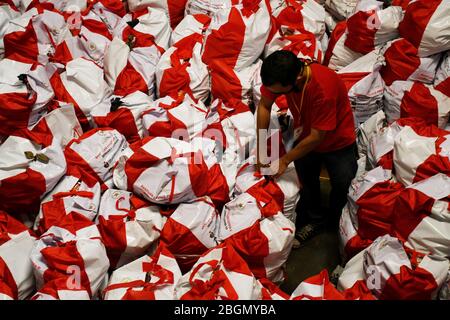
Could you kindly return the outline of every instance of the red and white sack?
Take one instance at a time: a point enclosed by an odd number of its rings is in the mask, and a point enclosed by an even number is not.
[[[190,272],[183,275],[176,286],[175,293],[176,299],[183,300],[261,300],[263,291],[261,283],[255,278],[244,259],[240,256],[232,246],[226,245],[222,245],[208,251],[199,259]]]
[[[157,96],[162,97],[169,95],[175,96],[181,91],[189,94],[195,99],[205,102],[209,98],[210,86],[209,72],[207,66],[203,63],[201,55],[202,49],[202,36],[198,34],[194,34],[178,41],[163,54],[156,67],[156,74]]]
[[[405,39],[393,40],[386,48],[383,48],[385,61],[380,70],[380,74],[385,82],[386,86],[391,86],[395,81],[400,80],[418,81],[429,84],[433,83],[438,65],[441,58],[441,54],[438,54],[427,57],[420,58],[418,55],[418,50]]]
[[[0,119],[2,123],[0,134],[7,136],[13,134],[15,131],[25,129],[35,124],[46,112],[47,105],[54,96],[54,94],[49,82],[44,66],[37,64],[24,63],[8,59],[4,59],[0,61]]]
[[[392,170],[377,167],[355,178],[352,182],[349,188],[347,206],[353,222],[361,235],[365,238],[374,239],[389,232],[392,219],[393,209],[396,199],[403,188],[401,184],[393,180]],[[382,206],[381,214],[379,209]]]
[[[406,251],[401,242],[396,238],[386,235],[376,239],[370,247],[360,253],[347,263],[344,270],[339,279],[338,286],[338,290],[344,290],[350,288],[359,282],[365,283],[374,296],[381,300],[426,300],[435,299],[438,291],[445,281],[448,272],[449,264],[448,260],[441,257],[429,255],[421,255],[411,250]]]
[[[259,191],[258,188],[266,189],[270,193],[279,196],[275,198],[279,203],[281,209],[286,218],[295,223],[296,219],[296,208],[297,204],[300,199],[300,191],[301,185],[294,165],[290,164],[283,175],[269,182],[255,171],[255,167],[247,163],[240,167],[236,177],[236,183],[234,191],[234,195],[237,196],[246,192],[257,195]]]
[[[156,66],[160,57],[160,51],[154,43],[152,39],[147,39],[143,37],[136,37],[130,33],[130,37],[126,42],[117,37],[115,37],[107,49],[105,55],[104,64],[105,78],[108,84],[114,92],[114,94],[124,96],[132,93],[138,90],[144,92],[153,98],[155,90],[155,76]]]
[[[205,14],[195,14],[191,15],[186,15],[177,26],[173,31],[171,35],[171,46],[184,38],[192,36],[193,34],[204,35],[211,21],[211,17]]]
[[[122,2],[118,0],[111,1],[107,0],[94,3],[90,2],[88,9],[81,12],[77,11],[74,6],[58,10],[65,11],[68,9],[66,15],[68,16],[67,20],[73,36],[65,39],[61,44],[57,45],[54,54],[51,56],[50,61],[65,64],[71,60],[82,57],[95,61],[99,66],[103,66],[103,60],[106,48],[108,47],[112,39],[112,32],[126,12]],[[58,6],[63,3],[58,3]]]
[[[211,80],[211,92],[213,100],[220,99],[226,102],[230,100],[237,99],[248,105],[252,105],[253,92],[254,90],[253,83],[258,76],[262,65],[262,61],[258,60],[253,64],[247,67],[238,70],[226,65],[220,60],[213,60],[209,65]]]
[[[103,129],[93,129],[84,134],[78,139],[74,139],[67,145],[64,151],[68,166],[67,173],[76,177],[82,178],[86,175],[100,183],[103,189],[112,186],[112,178],[113,174],[112,170],[115,166],[121,155],[121,153],[129,146],[124,136],[120,134],[117,130],[105,128]]]
[[[65,278],[58,278],[46,283],[42,288],[31,297],[31,300],[91,300],[88,290],[82,287],[83,286],[78,287],[73,285]]]
[[[214,138],[215,141],[221,143],[224,149],[231,150],[240,154],[244,158],[247,151],[252,149],[256,139],[255,128],[255,117],[248,106],[239,100],[231,100],[226,103],[219,99],[217,99],[212,102],[206,120],[208,128],[203,132],[203,136],[207,138]]]
[[[384,108],[388,122],[392,122],[400,118],[413,117],[421,118],[429,125],[435,125],[443,129],[448,122],[450,115],[450,97],[435,89],[431,85],[427,85],[417,81],[395,81],[392,85],[385,88],[384,99]]]
[[[357,133],[357,142],[358,152],[361,157],[366,156],[368,152],[368,148],[370,148],[370,140],[375,136],[381,133],[381,130],[387,126],[386,116],[382,109],[359,126]]]
[[[258,279],[258,280],[263,288],[262,289],[263,293],[262,300],[289,300],[290,296],[282,290],[275,284],[269,280],[268,279],[260,278],[262,279]]]
[[[277,285],[270,281],[271,280],[260,278],[262,279],[258,279],[262,287],[262,296],[261,300],[270,300],[285,301],[289,300],[290,296],[290,295],[285,292]]]
[[[398,38],[398,27],[403,18],[403,12],[401,7],[397,6],[392,6],[382,9],[383,3],[379,1],[371,0],[364,0],[359,2],[355,10],[354,14],[347,19],[347,26],[345,46],[356,52],[366,54],[372,51],[377,47],[386,43],[391,40]]]
[[[101,235],[107,251],[111,269],[118,268],[142,256],[148,251],[150,247],[159,237],[164,225],[166,218],[161,215],[158,207],[147,203],[134,196],[129,192],[121,190],[107,189],[102,197],[96,221]]]
[[[37,290],[41,289],[45,284],[53,280],[62,278],[67,280],[74,288],[87,290],[91,298],[96,296],[98,290],[107,275],[109,263],[105,248],[96,225],[84,216],[75,212],[66,215],[66,216],[55,225],[53,226],[37,240],[30,256],[33,265]]]
[[[358,234],[358,230],[356,229],[352,219],[354,219],[350,213],[349,205],[345,205],[343,209],[340,217],[339,230],[339,250],[341,257],[343,263],[344,263],[365,249],[372,244],[373,240],[369,239],[364,239]]]
[[[270,3],[271,9],[271,15],[276,18],[280,13],[282,10],[286,8],[288,4],[287,3],[285,0],[269,0],[268,2]]]
[[[94,61],[97,64],[102,67],[103,65],[103,61],[106,49],[109,45],[112,39],[105,25],[102,31],[107,33],[106,35],[102,33],[93,32],[83,25],[79,31],[77,36],[72,36],[68,37],[60,44],[55,48],[54,52],[50,57],[50,62],[57,63],[64,65],[70,61],[79,58],[83,58]]]
[[[27,11],[25,9],[19,10],[16,5],[12,2],[13,8],[19,14],[16,14],[7,21],[4,26],[2,31],[2,35],[0,43],[2,55],[2,58],[6,58],[27,63],[32,63],[37,62],[39,56],[43,57],[47,54],[48,47],[41,48],[42,52],[39,52],[37,36],[32,23],[32,18],[40,13],[37,8],[32,8]],[[15,45],[21,42],[28,42],[28,51],[26,51],[24,46],[18,46],[15,51],[13,49]]]
[[[351,288],[347,289],[342,292],[336,289],[329,279],[328,271],[324,268],[320,273],[305,280],[295,289],[291,295],[290,300],[375,300],[375,298],[364,283],[358,282]]]
[[[24,138],[10,136],[0,147],[0,191],[0,210],[4,210],[12,214],[27,213],[37,213],[39,210],[39,204],[44,195],[53,189],[60,179],[66,172],[67,163],[58,140],[48,147],[44,147]]]
[[[167,16],[168,15],[172,29],[174,29],[183,18],[186,4],[188,0],[166,0],[162,1],[156,0],[129,0],[128,3],[129,10],[132,12],[138,11],[144,9],[148,7],[158,9],[165,12]]]
[[[210,249],[217,246],[216,231],[219,217],[219,213],[216,209],[210,198],[204,197],[189,202],[180,204],[171,216],[167,220],[161,232],[160,241],[176,258],[183,273],[188,272],[197,261],[200,256]]]
[[[69,3],[63,0],[40,0],[41,3],[49,3],[53,4],[55,8],[59,11],[67,13],[71,13],[80,11],[84,12],[87,11],[86,9],[96,13],[102,13],[107,17],[113,13],[117,15],[122,15],[125,10],[123,2],[119,0],[95,0],[91,1],[83,0],[74,0]],[[28,0],[20,0],[26,2],[30,0]],[[100,11],[101,8],[103,12]]]
[[[450,176],[450,132],[444,130],[440,130],[435,127],[422,128],[416,131],[412,128],[407,126],[401,130],[395,139],[393,157],[396,179],[406,186],[433,176],[438,173],[443,173]]]
[[[155,254],[150,257],[146,255],[114,271],[111,276],[108,285],[103,292],[103,296],[104,300],[171,300],[175,299],[175,287],[182,275],[176,260],[166,247],[160,247]]]
[[[340,239],[342,251],[346,257],[351,257],[368,244],[369,240],[373,241],[380,236],[391,233],[391,227],[395,213],[394,208],[396,200],[403,188],[402,184],[392,181],[392,171],[381,168],[380,166],[358,177],[353,180],[348,193],[348,201],[344,210],[348,210],[341,216],[340,231]],[[346,214],[349,215],[350,221],[349,222]]]
[[[38,62],[45,64],[49,61],[49,57],[54,53],[55,47],[71,35],[68,24],[66,22],[63,15],[55,11],[47,10],[39,6],[37,6],[27,11],[16,19],[11,20],[6,30],[3,40],[5,52],[5,57],[13,60],[30,63]]]
[[[125,4],[120,0],[98,0],[94,4],[90,4],[90,10],[88,14],[89,17],[98,17],[102,20],[107,27],[111,34],[114,29],[120,21],[121,17],[125,16],[126,12]]]
[[[264,56],[266,57],[272,53],[279,50],[287,50],[292,52],[299,58],[303,60],[314,61],[321,63],[323,60],[323,50],[321,45],[315,37],[313,33],[307,31],[303,31],[302,33],[289,34],[285,35],[277,34],[267,45],[265,49]]]
[[[73,11],[77,12],[78,11],[85,10],[88,8],[88,4],[86,0],[75,0],[74,2],[75,6],[72,6],[66,2],[62,0],[41,0],[40,2],[44,4],[47,3],[51,3],[58,11],[65,12],[69,12],[69,13]],[[23,6],[28,5],[27,2],[31,3],[33,1],[27,0],[20,0],[17,2],[24,2],[20,4]],[[16,1],[18,0],[13,0]]]
[[[131,191],[153,203],[166,204],[173,204],[185,202],[207,195],[218,205],[223,204],[229,201],[230,188],[214,153],[215,145],[214,141],[207,139],[195,139],[190,143],[176,139],[159,137],[155,138],[151,137],[143,139],[139,145],[132,146],[123,153],[114,171],[114,183],[118,189]]]
[[[113,38],[112,33],[114,29],[118,24],[121,18],[125,13],[125,9],[122,9],[119,15],[105,8],[101,3],[97,2],[94,6],[85,12],[81,13],[72,13],[68,19],[69,23],[72,23],[71,28],[72,34],[80,39],[78,44],[83,52],[83,56],[87,56],[101,66],[103,66],[103,59],[106,50]],[[64,48],[60,48],[60,53],[57,48],[55,55],[55,58],[60,54],[66,55],[69,51]],[[66,40],[66,45],[71,42]]]
[[[18,18],[20,16],[20,12],[15,8],[15,6],[4,3],[4,4],[0,5],[0,59],[4,59],[4,47],[3,40],[5,33],[6,33],[9,26],[9,22],[14,19]]]
[[[243,1],[238,4],[231,7],[225,7],[226,4],[219,3],[223,8],[219,10],[212,15],[212,19],[206,34],[206,38],[204,43],[203,62],[210,66],[213,62],[217,62],[239,71],[255,63],[263,51],[270,29],[270,14],[265,0],[250,1],[252,2]]]
[[[100,128],[111,128],[115,129],[125,137],[129,143],[133,143],[143,138],[146,134],[142,119],[142,113],[152,105],[152,99],[147,95],[140,91],[136,91],[125,96],[114,96],[112,97],[109,105],[105,104],[100,105],[92,111],[91,115],[96,126]]]
[[[202,14],[211,16],[215,15],[218,11],[232,8],[234,6],[243,2],[242,0],[188,0],[186,4],[185,11],[185,16],[190,15]]]
[[[450,49],[450,38],[448,35],[450,31],[450,27],[447,22],[450,14],[450,2],[446,0],[431,0],[429,1],[414,1],[410,2],[406,9],[405,15],[399,27],[400,36],[406,39],[418,49],[418,53],[420,57],[426,57],[437,53],[446,51]]]
[[[356,52],[345,46],[346,38],[347,40],[346,29],[347,25],[345,21],[338,23],[331,35],[330,39],[324,59],[324,64],[328,66],[331,69],[337,71],[349,65],[356,60],[363,56],[363,54]]]
[[[257,198],[247,193],[243,193],[225,205],[221,215],[217,233],[219,241],[223,241],[228,245],[232,245],[248,264],[254,275],[258,278],[266,278],[274,282],[282,282],[284,279],[283,267],[289,256],[294,238],[295,228],[295,224],[284,216],[281,211],[278,211],[278,206],[273,204],[274,201],[270,195],[260,192]]]
[[[276,26],[283,35],[288,31],[288,33],[293,33],[306,31],[314,34],[318,41],[322,40],[326,29],[325,20],[326,14],[324,8],[320,4],[313,0],[308,0],[300,2],[293,0],[288,0],[276,14],[271,13],[275,17]]]
[[[36,239],[30,230],[24,225],[10,216],[6,212],[0,211],[0,300],[18,299],[22,300],[28,298],[33,293],[35,286],[35,282],[32,265],[29,257]]]
[[[334,17],[340,21],[345,20],[351,16],[354,12],[359,0],[345,0],[347,1],[339,0],[325,0],[325,1],[324,5],[326,10],[331,13]]]
[[[382,65],[382,57],[379,52],[379,51],[375,50],[360,58],[338,71],[339,77],[343,80],[348,92],[349,97],[356,124],[356,126],[364,122],[381,109],[383,102],[384,83],[379,71]]]
[[[125,15],[114,30],[113,36],[125,41],[129,34],[136,34],[140,37],[149,38],[148,36],[153,39],[154,42],[163,52],[169,48],[170,38],[172,30],[169,23],[169,18],[165,12],[161,10],[149,7],[145,9]]]
[[[82,178],[67,175],[62,178],[51,192],[46,195],[42,200],[39,213],[35,221],[33,229],[39,234],[43,234],[52,226],[57,223],[68,214],[72,212],[77,212],[92,221],[95,219],[100,205],[101,192],[100,183],[86,176],[79,174]]]
[[[335,46],[342,36],[345,36],[346,26],[346,21],[342,21],[340,22],[336,22],[336,24],[334,25],[332,30],[328,29],[330,34],[328,37],[328,41],[326,50],[324,52],[324,58],[322,64],[331,68],[329,65],[331,57],[332,57]]]
[[[65,71],[61,73],[55,71],[50,79],[51,84],[55,93],[55,97],[57,100],[73,104],[76,110],[76,113],[80,123],[84,130],[87,130],[93,126],[91,112],[101,104],[109,104],[109,99],[111,91],[104,79],[103,70],[92,61],[81,58],[78,58],[67,63],[65,67]]]
[[[391,3],[392,6],[399,6],[404,10],[406,10],[407,7],[412,0],[393,0]]]
[[[421,119],[411,118],[406,119],[401,119],[394,122],[388,126],[381,129],[379,133],[370,137],[367,149],[367,167],[372,169],[380,166],[388,170],[393,170],[393,159],[394,139],[403,128],[408,125],[419,126],[426,125]]]
[[[450,177],[444,174],[440,173],[439,174],[414,184],[403,190],[397,198],[395,205],[395,213],[393,227],[396,236],[401,240],[406,242],[406,246],[410,247],[416,251],[428,254],[433,254],[449,258],[450,254]]]
[[[75,107],[71,104],[57,103],[56,109],[52,110],[41,118],[36,124],[22,132],[16,132],[14,135],[20,136],[37,142],[45,146],[51,145],[55,142],[59,142],[63,148],[73,139],[79,138],[84,133],[76,116]]]
[[[443,57],[443,58],[439,67],[438,67],[434,81],[434,86],[436,90],[438,90],[448,96],[450,96],[450,51],[448,51]]]
[[[182,94],[176,99],[170,96],[166,96],[153,102],[148,106],[146,111],[142,115],[142,122],[148,136],[174,138],[183,137],[183,140],[188,141],[198,134],[203,130],[208,110],[202,101],[195,102],[188,94]]]
[[[126,11],[125,4],[120,0],[99,0],[92,5],[88,3],[90,6],[90,12],[94,13],[95,15],[100,16],[102,21],[106,24],[110,31],[114,21],[117,21],[126,14],[127,10]]]

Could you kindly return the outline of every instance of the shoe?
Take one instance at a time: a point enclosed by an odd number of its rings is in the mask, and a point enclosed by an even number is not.
[[[340,276],[344,270],[344,268],[342,266],[338,265],[333,271],[329,277],[331,283],[333,283],[336,287],[338,283],[338,281]]]
[[[323,224],[319,224],[309,223],[311,224],[307,224],[299,229],[296,233],[295,236],[299,243],[299,247],[303,245],[306,241],[310,239],[319,233],[323,228]]]
[[[301,244],[295,237],[293,241],[292,249],[297,249],[301,247]]]

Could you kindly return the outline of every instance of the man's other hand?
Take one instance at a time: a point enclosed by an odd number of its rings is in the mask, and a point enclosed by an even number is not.
[[[270,168],[271,174],[274,179],[276,179],[280,177],[286,170],[289,164],[289,161],[284,157],[281,158],[271,163]]]

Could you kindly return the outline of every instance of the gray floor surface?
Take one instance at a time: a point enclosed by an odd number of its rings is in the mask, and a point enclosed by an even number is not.
[[[333,227],[329,226],[307,242],[300,248],[292,251],[287,262],[286,272],[287,276],[285,282],[280,286],[282,290],[289,294],[304,280],[311,276],[318,274],[324,269],[328,269],[330,275],[335,268],[340,262],[340,258],[338,244],[338,232],[337,227]],[[326,206],[330,187],[327,179],[321,179],[322,202]]]

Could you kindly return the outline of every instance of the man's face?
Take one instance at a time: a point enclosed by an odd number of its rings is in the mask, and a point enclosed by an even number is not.
[[[275,94],[288,94],[292,92],[300,92],[299,86],[298,84],[302,82],[303,78],[304,78],[302,74],[300,73],[294,85],[290,85],[284,86],[280,83],[276,83],[272,86],[268,86],[267,89],[271,92]]]
[[[279,83],[277,83],[275,84],[266,88],[271,92],[275,94],[287,94],[293,91],[295,91],[296,85],[292,85],[284,86]]]

